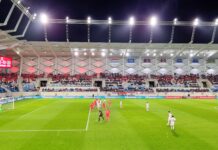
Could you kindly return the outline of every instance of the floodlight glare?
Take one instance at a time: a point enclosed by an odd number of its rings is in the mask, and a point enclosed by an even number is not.
[[[173,22],[174,25],[177,25],[178,19],[176,17]]]
[[[199,19],[197,17],[193,22],[194,27],[195,26],[198,26],[199,24]]]
[[[85,51],[84,53],[85,57],[87,54]]]
[[[66,23],[69,23],[69,17],[67,15],[66,19]]]
[[[95,54],[96,53],[92,52],[92,56],[95,56]]]
[[[21,2],[22,1],[18,0],[17,3],[20,4]]]
[[[112,18],[110,16],[108,19],[108,24],[112,24]]]
[[[129,21],[129,25],[133,26],[135,23],[135,18],[134,17],[130,17]]]
[[[74,55],[77,56],[80,54],[77,52],[75,52]]]
[[[33,19],[34,20],[35,20],[37,16],[36,12],[35,14],[34,12]]]
[[[87,24],[91,24],[91,17],[88,17],[87,20]]]
[[[157,17],[156,16],[152,16],[150,19],[150,25],[152,26],[156,26],[158,21]]]
[[[43,24],[47,24],[48,22],[48,18],[46,14],[42,13],[40,17],[40,19]]]
[[[104,53],[103,51],[101,54],[102,57],[105,57],[106,55],[105,51]]]
[[[154,53],[153,56],[156,56],[156,53]]]
[[[130,54],[128,53],[126,53],[126,57],[129,57]]]
[[[215,20],[215,24],[217,27],[218,23],[218,18],[216,19]]]

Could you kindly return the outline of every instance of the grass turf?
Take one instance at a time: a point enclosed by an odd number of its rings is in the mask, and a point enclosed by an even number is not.
[[[150,112],[145,112],[145,100],[124,100],[123,105],[123,109],[119,109],[119,100],[113,100],[111,111],[111,118],[109,122],[98,122],[98,111],[91,112],[88,131],[85,131],[88,116],[90,100],[71,100],[67,99],[63,100],[53,99],[31,99],[14,103],[17,109],[10,111],[0,112],[0,150],[81,150],[156,150],[202,150],[207,149],[214,150],[218,150],[218,101],[212,100],[150,100]],[[172,131],[166,126],[168,109],[172,111],[176,118],[176,130]]]

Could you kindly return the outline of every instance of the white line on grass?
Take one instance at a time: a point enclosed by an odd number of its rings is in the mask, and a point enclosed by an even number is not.
[[[0,133],[9,132],[80,132],[87,131],[84,129],[60,129],[54,130],[56,129],[52,130],[49,130],[45,129],[45,130],[41,129],[43,130],[0,130]]]
[[[88,117],[86,125],[85,131],[88,131],[89,123],[91,111],[91,109],[89,109]]]

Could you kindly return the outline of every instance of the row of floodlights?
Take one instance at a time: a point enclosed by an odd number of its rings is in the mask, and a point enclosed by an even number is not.
[[[158,17],[154,16],[152,16],[151,18],[150,16],[149,24],[152,26],[156,26],[158,23]],[[49,20],[47,15],[44,13],[43,12],[40,16],[40,19],[43,24],[47,24]],[[127,23],[131,26],[135,25],[135,19],[133,16],[129,18],[129,23]],[[200,24],[200,20],[197,18],[195,18],[193,22],[193,26],[198,26]],[[92,21],[91,17],[87,17],[87,24],[91,24],[92,22]],[[108,18],[108,23],[109,25],[113,23],[113,21],[111,17]],[[176,25],[178,24],[178,20],[176,17],[173,21],[173,24]],[[214,25],[217,26],[218,24],[218,18],[216,19],[215,20]],[[37,15],[36,12],[33,16],[33,20],[36,19]],[[66,18],[66,23],[69,23],[69,19],[71,18],[67,17]],[[21,0],[17,0],[17,4],[21,4]],[[28,13],[30,8],[29,6],[26,10],[26,13]]]
[[[154,16],[152,16],[151,18],[150,16],[149,25],[154,26],[156,26],[158,23],[158,17]],[[48,16],[46,14],[42,13],[40,17],[40,19],[43,24],[47,24],[49,19],[48,20]],[[135,21],[136,22],[134,17],[133,16],[129,18],[128,24],[131,26],[135,25]],[[193,22],[193,26],[198,26],[200,24],[200,20],[197,18],[195,18]],[[92,21],[91,17],[87,17],[87,24],[91,24],[92,22]],[[112,18],[110,16],[108,19],[108,23],[110,26],[113,22]],[[178,24],[178,20],[176,17],[173,21],[173,24],[176,25]],[[216,19],[215,20],[214,25],[216,25],[217,27],[218,23],[218,18]],[[66,17],[66,23],[69,23],[69,19],[70,21],[69,17]]]
[[[131,54],[127,52],[125,53],[120,53],[120,56],[124,56],[129,57],[130,55]],[[153,56],[153,57],[157,56],[157,53],[149,54],[151,53],[146,53],[146,56]],[[74,56],[79,56],[80,54],[77,50],[75,53],[74,51]],[[106,56],[106,53],[105,52],[101,52],[101,56],[104,57]],[[189,54],[190,57],[194,57],[195,55],[196,54],[190,53],[192,54]],[[89,54],[86,52],[84,52],[83,55],[86,56]],[[92,54],[90,55],[95,56],[95,53],[93,52],[90,53]],[[162,56],[165,54],[161,53],[158,55],[162,57]],[[174,55],[174,53],[171,53],[170,56],[173,57]],[[113,53],[109,53],[110,56],[113,56]],[[199,54],[198,54],[195,56],[199,56]],[[181,56],[182,56],[182,54],[178,55]],[[205,54],[204,56],[206,56]]]

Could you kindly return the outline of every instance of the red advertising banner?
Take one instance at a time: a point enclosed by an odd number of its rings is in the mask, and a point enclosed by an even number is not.
[[[5,57],[1,57],[0,55],[0,68],[11,68],[12,66],[12,58]]]

